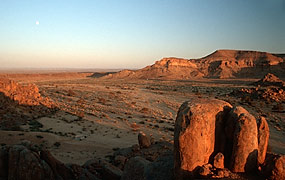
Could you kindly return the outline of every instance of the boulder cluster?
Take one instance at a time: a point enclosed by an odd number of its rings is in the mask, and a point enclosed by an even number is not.
[[[114,154],[109,162],[105,160],[96,158],[89,160],[81,166],[76,164],[65,164],[56,159],[49,151],[44,149],[27,141],[23,141],[21,144],[9,146],[4,146],[0,148],[0,179],[10,179],[33,180],[71,180],[82,179],[95,180],[106,179],[118,180],[122,179],[126,180],[141,179],[173,179],[173,146],[171,143],[163,142],[158,142],[150,144],[146,147],[142,144],[133,146],[128,148],[118,149]]]
[[[196,178],[228,178],[233,173],[253,174],[267,177],[273,179],[285,179],[285,156],[267,154],[267,149],[269,137],[269,127],[264,117],[260,117],[258,120],[245,109],[239,106],[235,107],[224,101],[213,99],[198,99],[187,101],[180,106],[175,124],[174,145],[174,155],[175,179]]]

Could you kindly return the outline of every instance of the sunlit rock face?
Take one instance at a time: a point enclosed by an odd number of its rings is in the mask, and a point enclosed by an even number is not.
[[[224,167],[229,169],[233,172],[252,172],[257,170],[259,164],[264,163],[265,154],[264,152],[267,148],[269,136],[269,130],[265,127],[268,127],[266,120],[262,118],[257,126],[257,120],[247,110],[242,107],[232,107],[232,105],[224,101],[213,99],[193,99],[183,103],[178,112],[175,124],[174,143],[174,157],[175,175],[178,179],[193,177],[199,168],[209,163],[220,168]]]
[[[275,74],[281,77],[285,77],[285,55],[281,54],[273,54],[265,52],[251,51],[227,50],[218,50],[213,53],[205,57],[197,59],[189,59],[177,58],[173,57],[165,58],[155,62],[154,64],[138,70],[125,70],[114,74],[110,74],[102,78],[116,78],[145,79],[185,79],[208,78],[260,78],[266,74],[270,72]]]

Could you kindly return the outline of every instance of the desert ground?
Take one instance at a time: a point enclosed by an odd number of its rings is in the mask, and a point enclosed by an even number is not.
[[[174,124],[179,107],[185,101],[195,97],[201,98],[212,97],[230,102],[233,105],[241,105],[256,117],[262,115],[267,119],[270,129],[269,151],[285,155],[285,116],[284,109],[274,110],[274,108],[278,103],[252,99],[252,100],[241,98],[230,94],[235,90],[254,87],[252,83],[259,79],[208,79],[186,80],[134,80],[106,79],[90,77],[93,73],[61,73],[39,74],[31,73],[33,74],[1,74],[1,77],[8,78],[24,85],[30,83],[36,84],[38,87],[42,96],[50,98],[56,105],[60,109],[52,114],[41,117],[33,117],[36,119],[21,125],[21,131],[12,131],[0,130],[0,141],[1,145],[16,144],[23,140],[27,140],[46,148],[59,160],[65,163],[71,163],[82,164],[88,160],[95,157],[108,158],[116,149],[131,146],[137,143],[137,135],[141,131],[151,136],[154,141],[165,141],[173,142],[174,128]],[[40,125],[34,128],[36,120]]]

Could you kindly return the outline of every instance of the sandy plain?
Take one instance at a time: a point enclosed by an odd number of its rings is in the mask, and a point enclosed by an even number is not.
[[[24,140],[28,140],[45,147],[59,160],[65,163],[73,163],[82,164],[88,160],[96,157],[107,158],[112,154],[115,149],[127,147],[137,144],[137,136],[138,132],[142,131],[151,136],[156,141],[165,140],[173,143],[174,125],[177,112],[181,104],[185,101],[194,97],[199,98],[209,98],[213,97],[227,101],[234,105],[240,105],[246,108],[250,112],[257,117],[261,115],[265,116],[270,126],[270,134],[269,151],[281,154],[285,154],[285,115],[284,111],[276,112],[272,110],[273,106],[277,103],[267,103],[260,100],[253,100],[249,102],[229,94],[236,89],[253,87],[251,84],[259,79],[206,79],[186,81],[178,80],[121,80],[115,79],[105,80],[98,78],[87,77],[93,73],[60,73],[38,74],[1,74],[0,76],[14,80],[22,84],[33,83],[39,87],[41,95],[45,97],[49,97],[59,108],[57,112],[44,117],[40,117],[35,120],[43,125],[35,131],[29,123],[21,126],[22,131],[0,131],[0,144],[15,144]]]

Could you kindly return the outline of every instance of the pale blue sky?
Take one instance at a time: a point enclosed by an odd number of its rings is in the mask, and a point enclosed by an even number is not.
[[[285,0],[112,0],[0,0],[0,58],[1,68],[5,67],[64,68],[141,68],[154,62],[164,57],[198,58],[206,55],[218,49],[241,49],[285,53]],[[40,24],[36,25],[37,20]]]

